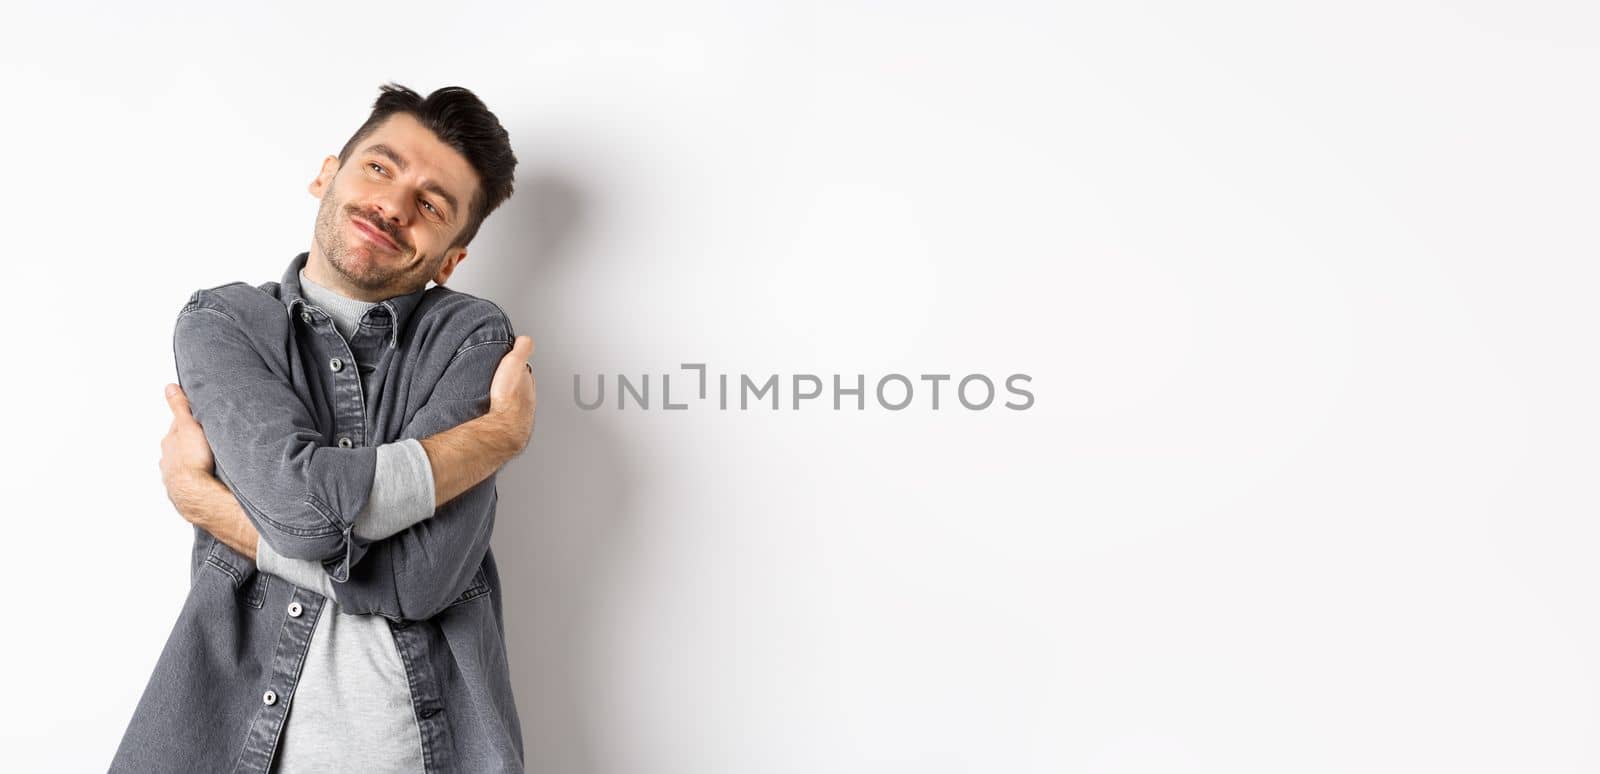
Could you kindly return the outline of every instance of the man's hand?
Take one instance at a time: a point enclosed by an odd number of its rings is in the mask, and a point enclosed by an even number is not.
[[[489,416],[496,418],[503,424],[516,453],[520,453],[528,443],[533,429],[536,404],[536,383],[529,362],[533,349],[532,339],[527,336],[516,336],[512,350],[502,359],[491,381]]]
[[[517,335],[510,351],[501,359],[491,379],[488,411],[478,417],[420,440],[431,464],[435,487],[436,507],[441,506],[488,477],[527,446],[532,431],[536,402],[535,385],[528,359],[533,349],[532,338]]]
[[[177,384],[168,384],[165,389],[166,399],[174,417],[168,431],[161,443],[162,455],[160,461],[162,477],[169,499],[190,523],[196,523],[190,512],[198,497],[206,480],[213,479],[214,459],[208,442],[199,423],[192,416],[186,396]]]
[[[186,396],[177,384],[167,384],[166,390],[167,401],[174,419],[162,443],[161,472],[168,497],[185,520],[205,530],[220,541],[254,561],[259,535],[232,493],[214,474],[214,458],[201,426],[192,416]]]

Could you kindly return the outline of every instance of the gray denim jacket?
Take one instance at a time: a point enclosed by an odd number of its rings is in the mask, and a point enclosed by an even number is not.
[[[278,281],[256,286],[237,282],[195,292],[178,313],[173,342],[178,379],[212,448],[218,477],[232,490],[263,539],[284,557],[321,562],[345,611],[387,617],[406,668],[428,772],[522,772],[524,754],[504,643],[500,579],[490,545],[497,500],[494,475],[438,508],[433,516],[383,540],[367,541],[351,529],[372,488],[377,446],[407,438],[424,438],[486,413],[491,377],[515,338],[509,318],[491,301],[436,285],[371,306],[347,345],[325,312],[303,300],[297,275],[309,256],[301,252]],[[301,663],[325,597],[270,574],[197,527],[191,556],[191,588],[109,769],[116,772],[268,772],[298,682]]]

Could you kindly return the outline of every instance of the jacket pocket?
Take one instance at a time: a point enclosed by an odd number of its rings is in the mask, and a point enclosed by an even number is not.
[[[445,608],[448,609],[455,606],[489,594],[491,589],[484,571],[481,565],[474,575],[472,581],[464,591]]]
[[[204,563],[208,567],[222,573],[230,582],[243,603],[255,609],[263,606],[269,581],[267,573],[259,572],[254,562],[213,538]]]

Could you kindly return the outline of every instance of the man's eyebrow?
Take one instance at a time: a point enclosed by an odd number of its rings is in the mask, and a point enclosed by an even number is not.
[[[396,152],[385,144],[379,143],[368,147],[362,152],[367,153],[375,153],[383,156],[389,159],[401,171],[405,171],[407,167],[406,161]]]
[[[378,143],[365,148],[364,153],[375,153],[389,159],[403,173],[407,168],[405,160],[396,152],[385,144]],[[423,185],[424,190],[431,192],[443,199],[453,215],[459,208],[457,199],[439,184],[430,180]]]

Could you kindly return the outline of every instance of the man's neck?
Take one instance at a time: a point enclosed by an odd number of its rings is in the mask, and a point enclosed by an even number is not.
[[[337,330],[348,339],[354,336],[360,321],[367,310],[379,302],[368,302],[348,297],[336,289],[328,287],[310,277],[308,268],[302,268],[300,272],[301,292],[306,301],[328,313],[331,317]]]

